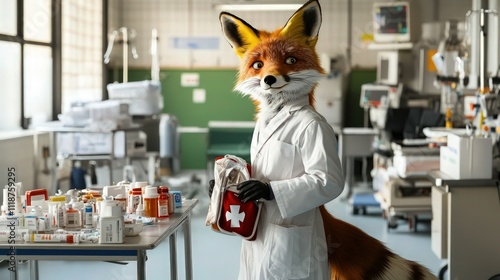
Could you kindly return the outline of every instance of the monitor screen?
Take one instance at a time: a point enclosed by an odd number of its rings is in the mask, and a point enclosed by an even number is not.
[[[391,34],[404,34],[408,32],[407,19],[407,5],[396,5],[394,6],[379,6],[376,12],[376,21],[378,24],[378,32],[382,33]]]
[[[374,38],[376,42],[406,42],[410,41],[410,6],[409,2],[389,2],[387,3],[374,3],[373,10]]]
[[[389,86],[378,85],[368,84],[364,84],[361,89],[360,104],[361,108],[372,107],[378,107],[381,105],[385,105],[389,93],[391,89]]]

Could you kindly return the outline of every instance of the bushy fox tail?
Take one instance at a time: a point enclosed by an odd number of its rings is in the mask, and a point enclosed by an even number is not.
[[[415,262],[407,260],[393,253],[378,240],[370,236],[358,228],[334,217],[326,210],[325,206],[321,206],[320,210],[323,220],[328,252],[328,256],[331,272],[331,280],[363,280],[378,279],[382,280],[389,279],[414,280],[421,279],[425,280],[432,279],[438,279],[428,269]]]

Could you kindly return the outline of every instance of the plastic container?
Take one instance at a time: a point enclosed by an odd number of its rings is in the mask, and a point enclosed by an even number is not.
[[[30,206],[33,204],[31,204],[33,200],[48,200],[48,193],[46,189],[37,189],[33,190],[30,190],[25,192],[26,202],[26,206]]]
[[[118,205],[122,208],[122,212],[123,214],[126,213],[127,205],[127,198],[126,196],[122,194],[118,194],[118,195],[114,197],[114,200],[118,202]]]
[[[100,234],[99,237],[99,243],[124,243],[124,219],[121,208],[116,201],[103,201],[102,208],[102,213],[99,219],[99,225],[98,229]]]
[[[175,196],[174,197],[175,208],[181,208],[182,206],[182,195],[181,191],[171,191],[170,193]]]
[[[110,99],[118,100],[129,105],[129,111],[130,115],[151,115],[160,113],[163,108],[163,97],[161,94],[161,84],[159,81],[155,81],[145,80],[147,81],[142,81],[123,83],[113,83],[107,85],[108,94]]]
[[[93,205],[89,203],[86,203],[84,207],[84,227],[87,228],[92,228],[93,226]]]
[[[173,194],[169,192],[168,194],[169,206],[169,215],[173,213],[174,213],[175,209],[175,199]]]
[[[149,186],[145,188],[145,192],[143,196],[144,217],[154,218],[158,217],[158,198],[159,196],[156,187]]]
[[[140,187],[136,187],[129,191],[128,206],[128,213],[131,214],[136,212],[137,208],[141,201],[142,197],[142,190]]]
[[[67,203],[69,204],[66,204],[66,220],[65,227],[68,229],[76,229],[80,228],[80,214],[78,210],[73,208],[73,206],[71,203]]]
[[[65,234],[25,234],[24,237],[24,242],[39,243],[79,243],[79,235]]]

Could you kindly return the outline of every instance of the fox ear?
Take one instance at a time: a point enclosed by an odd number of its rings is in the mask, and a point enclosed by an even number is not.
[[[311,0],[305,4],[291,16],[281,31],[280,34],[285,37],[289,37],[302,43],[305,43],[308,47],[314,48],[318,39],[318,35],[321,24],[322,19],[321,10],[318,0]]]
[[[235,52],[240,58],[252,47],[259,43],[261,39],[259,37],[259,31],[254,28],[243,20],[231,14],[226,12],[222,12],[219,17],[221,24],[223,33],[227,41],[228,41]]]

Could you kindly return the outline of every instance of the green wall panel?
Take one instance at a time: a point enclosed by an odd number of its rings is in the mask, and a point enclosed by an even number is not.
[[[209,120],[230,121],[253,121],[255,111],[253,104],[249,98],[232,91],[237,77],[237,70],[219,69],[182,70],[176,69],[161,70],[160,76],[162,87],[162,93],[164,97],[164,113],[173,114],[178,118],[180,126],[187,127],[199,127],[206,128]],[[359,105],[361,84],[374,82],[376,78],[376,69],[352,69],[348,81],[346,98],[344,106],[344,127],[363,127],[363,111]],[[181,169],[204,169],[206,165],[206,155],[207,135],[203,133],[184,133],[180,137]],[[128,74],[130,81],[150,80],[150,69],[130,69]],[[182,87],[181,82],[182,73],[199,73],[199,85],[195,87]],[[204,89],[206,93],[206,99],[204,103],[193,103],[193,89]],[[121,69],[110,70],[110,77],[115,77],[121,81]]]
[[[376,80],[376,69],[353,69],[350,74],[348,81],[346,99],[344,105],[344,127],[364,127],[364,111],[359,105],[360,96],[361,90],[361,86],[366,83],[374,83]]]
[[[203,133],[186,133],[180,135],[180,155],[181,169],[205,169],[207,165],[206,158],[207,135]]]

